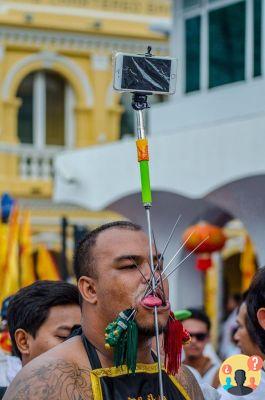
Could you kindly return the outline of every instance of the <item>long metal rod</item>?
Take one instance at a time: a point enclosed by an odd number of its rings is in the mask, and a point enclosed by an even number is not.
[[[160,351],[159,332],[158,319],[158,311],[156,305],[154,308],[155,334],[156,338],[157,357],[158,361],[159,386],[160,398],[160,399],[164,399],[163,385],[162,372],[161,356]],[[150,206],[146,206],[148,207],[145,207],[146,211],[147,221],[148,230],[149,248],[150,262],[150,266],[152,273],[152,289],[155,290],[156,286],[156,282],[154,274],[153,252],[152,247],[152,230],[151,225],[150,210]]]
[[[181,217],[181,215],[180,214],[170,234],[168,239],[160,256],[154,271],[155,273],[159,267],[159,264],[163,257],[167,248],[174,233],[177,225]],[[151,286],[150,282],[146,289],[144,293],[143,297],[145,297],[150,288],[150,284]],[[161,281],[162,277],[160,276],[159,278],[156,282]],[[163,271],[162,271],[160,275],[165,274],[165,270]],[[165,267],[166,270],[171,262]],[[181,249],[180,249],[177,251],[177,255],[178,254]],[[173,260],[175,257],[174,255],[174,257]],[[173,261],[172,259],[171,261]]]
[[[166,275],[165,273],[166,271],[172,263],[176,257],[182,249],[193,233],[194,232],[192,232],[181,246],[177,251],[173,257],[161,273],[161,275],[156,281],[156,288],[160,282],[161,283],[165,279],[162,279],[162,275]],[[144,296],[148,293],[149,295],[150,286],[150,284],[148,288],[147,286],[145,293],[144,292]],[[155,273],[157,269],[158,268],[155,268]],[[180,263],[181,265],[183,261],[181,261]],[[179,265],[180,264],[177,264],[177,268]],[[190,255],[192,254],[191,252]],[[184,259],[185,260],[187,257]],[[201,243],[200,244],[201,246]]]
[[[162,280],[168,279],[169,277],[170,276],[182,265],[184,261],[192,255],[207,239],[208,241],[209,236],[207,236],[204,240],[199,243],[196,247],[177,264],[173,269],[173,270],[168,273],[168,274],[164,276]]]
[[[160,257],[159,260],[160,261],[163,257],[166,251],[172,237],[174,233],[179,221],[181,217],[181,215],[179,215],[175,224],[174,225],[172,230],[165,245]]]
[[[184,262],[187,259],[203,244],[207,239],[208,241],[209,236],[208,236],[200,242],[197,246],[176,265],[169,273],[162,278],[162,281],[169,278]],[[159,277],[156,281],[156,289],[160,283],[161,279],[161,277]],[[145,295],[149,295],[153,290],[152,288],[152,291],[149,290],[149,292],[147,289]]]
[[[153,230],[152,232],[153,240],[155,248],[157,263],[156,267],[155,267],[154,271],[155,273],[157,269],[158,271],[161,284],[162,293],[163,299],[162,297],[163,305],[166,303],[166,297],[163,283],[162,279],[161,268],[160,262],[160,258],[158,258],[158,252],[155,238]]]
[[[144,121],[143,110],[139,110],[136,112],[137,124],[137,133],[138,139],[143,139],[145,138]]]
[[[158,311],[156,305],[154,308],[154,320],[155,328],[156,344],[158,364],[159,386],[160,399],[163,400],[164,398],[163,382],[162,377],[162,369],[160,349],[159,335],[158,316]],[[150,210],[151,204],[143,203],[146,211],[148,231],[149,248],[150,266],[151,273],[152,277],[151,276],[152,291],[154,292],[156,285],[155,271],[153,259],[152,242],[152,230],[151,225]],[[138,109],[136,113],[137,125],[137,133],[138,139],[145,139],[145,134],[144,119],[143,110]]]
[[[180,247],[169,262],[162,272],[162,274],[165,274],[166,271],[172,263],[183,248],[187,242],[194,232],[194,230],[187,238]]]

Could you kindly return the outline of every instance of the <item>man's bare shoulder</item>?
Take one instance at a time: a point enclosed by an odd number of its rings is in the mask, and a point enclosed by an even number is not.
[[[182,364],[182,365],[176,377],[180,383],[184,388],[188,394],[191,400],[204,400],[204,397],[199,385],[197,381],[192,373],[187,367]]]
[[[68,357],[57,357],[62,352],[52,352],[50,351],[38,357],[24,367],[22,369],[11,384],[3,399],[6,400],[90,400],[92,397],[90,379],[90,369],[88,365],[83,365],[75,360]]]

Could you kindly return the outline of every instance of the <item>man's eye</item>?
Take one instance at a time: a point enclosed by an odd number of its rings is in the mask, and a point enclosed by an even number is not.
[[[161,271],[162,273],[163,269],[163,263],[160,262],[159,265],[157,262],[155,265],[155,269],[157,269],[157,271]]]
[[[57,335],[57,338],[63,341],[64,341],[69,337],[67,336],[61,336]]]
[[[136,265],[134,264],[128,264],[130,265],[121,266],[120,269],[135,269],[136,267]]]

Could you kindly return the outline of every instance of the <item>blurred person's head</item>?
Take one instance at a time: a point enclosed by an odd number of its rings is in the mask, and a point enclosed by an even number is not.
[[[255,333],[254,337],[262,353],[265,354],[265,267],[258,270],[250,286],[248,295],[246,301],[247,307],[247,311],[249,318],[249,323]]]
[[[183,321],[183,325],[186,330],[190,333],[191,339],[190,343],[184,346],[185,355],[186,359],[193,359],[200,358],[203,354],[204,349],[209,339],[211,324],[209,319],[205,312],[199,309],[188,309],[191,313],[191,317]]]
[[[8,307],[7,316],[8,326],[13,346],[14,352],[22,361],[22,365],[24,365],[36,357],[66,340],[70,333],[74,325],[80,324],[81,314],[79,303],[79,294],[76,285],[61,281],[37,281],[29,286],[22,288],[13,296]]]
[[[238,307],[240,307],[239,306],[241,302],[241,294],[239,293],[233,293],[235,294],[230,294],[227,299],[226,308],[227,308],[227,312],[230,313]]]
[[[0,331],[6,331],[8,329],[7,326],[7,311],[9,303],[13,296],[8,296],[8,297],[4,299],[2,303],[0,315],[1,317],[1,324]]]
[[[80,292],[82,296],[82,314],[84,321],[84,330],[87,325],[92,326],[101,341],[104,337],[105,327],[116,318],[121,311],[131,308],[135,308],[137,312],[135,318],[139,331],[139,336],[141,340],[149,339],[155,335],[153,308],[144,306],[143,299],[146,293],[147,282],[151,279],[149,252],[149,242],[148,237],[139,225],[126,221],[115,221],[101,226],[90,232],[78,245],[75,256],[74,268]],[[166,327],[170,311],[168,299],[168,283],[166,279],[163,283],[166,301],[158,309],[158,323],[161,331]],[[154,265],[159,256],[153,246]],[[156,295],[158,296],[161,289],[157,288]],[[93,334],[91,329],[86,334]],[[159,278],[159,270],[155,273]]]
[[[236,331],[234,335],[234,339],[237,345],[240,349],[242,353],[249,356],[256,355],[263,356],[255,340],[255,332],[252,326],[249,321],[249,318],[247,312],[246,299],[248,294],[248,290],[243,296],[243,301],[239,308],[237,319],[237,327]]]

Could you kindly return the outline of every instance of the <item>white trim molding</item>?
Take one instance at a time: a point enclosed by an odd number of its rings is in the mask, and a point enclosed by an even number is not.
[[[9,2],[2,7],[5,13],[10,12],[14,10],[18,11],[36,13],[56,14],[59,16],[69,15],[73,16],[86,17],[105,20],[127,21],[131,21],[143,23],[161,23],[159,22],[169,23],[170,17],[159,15],[154,16],[150,15],[143,14],[135,12],[128,12],[112,11],[96,10],[86,5],[82,6],[82,7],[66,5],[66,1],[64,5],[55,5],[55,1],[52,5],[44,4],[30,4],[7,1]],[[73,5],[77,4],[77,2],[73,2],[72,1]]]

